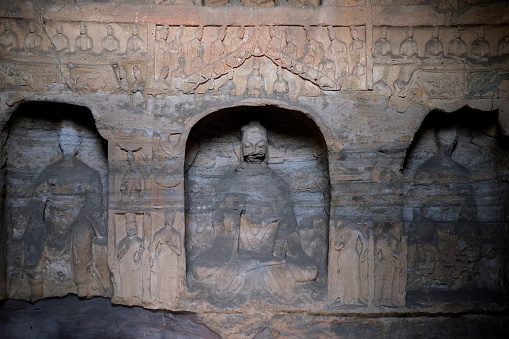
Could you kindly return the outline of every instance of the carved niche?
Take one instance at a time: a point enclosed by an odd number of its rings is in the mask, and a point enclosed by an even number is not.
[[[463,301],[482,301],[482,293],[502,291],[505,272],[501,264],[505,255],[503,243],[507,240],[505,221],[506,204],[509,188],[506,181],[507,171],[507,156],[503,151],[506,142],[499,132],[495,113],[487,112],[481,120],[479,113],[464,109],[448,118],[432,113],[424,122],[413,146],[410,150],[405,169],[404,202],[404,219],[408,236],[408,301],[434,303],[436,298],[451,300],[463,291]]]
[[[5,201],[5,224],[7,228],[7,276],[9,297],[32,300],[73,293],[83,297],[98,295],[107,295],[111,294],[110,277],[107,261],[107,232],[106,221],[107,163],[103,140],[98,135],[89,111],[74,106],[73,110],[90,118],[71,121],[66,114],[71,106],[40,104],[26,104],[19,109],[10,123],[6,148],[7,152],[6,181],[8,192]],[[46,111],[44,119],[38,118],[35,112]]]
[[[186,247],[188,259],[187,282],[193,299],[206,301],[219,308],[267,303],[280,308],[309,308],[323,303],[326,299],[329,190],[327,157],[323,140],[315,125],[294,112],[288,112],[289,118],[275,118],[271,109],[241,107],[230,111],[217,112],[205,118],[193,128],[188,143],[186,158],[188,166],[186,174]],[[238,110],[246,111],[254,120],[239,117]]]

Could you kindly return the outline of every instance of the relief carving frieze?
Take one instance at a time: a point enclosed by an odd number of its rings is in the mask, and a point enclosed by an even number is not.
[[[373,71],[374,85],[375,90],[384,90],[415,101],[425,101],[429,99],[437,99],[441,100],[465,98],[480,98],[499,94],[501,90],[498,86],[507,78],[509,54],[504,48],[507,44],[508,29],[491,27],[444,27],[433,26],[416,28],[412,27],[375,27],[373,31],[374,37],[379,37],[373,44],[372,54],[374,65]]]

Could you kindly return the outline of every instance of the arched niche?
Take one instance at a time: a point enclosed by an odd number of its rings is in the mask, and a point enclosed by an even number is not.
[[[108,180],[107,144],[97,131],[91,112],[86,107],[45,102],[22,103],[14,112],[2,132],[2,138],[5,142],[2,157],[2,172],[4,188],[2,192],[3,232],[3,247],[5,262],[6,297],[10,298],[32,300],[48,297],[61,296],[71,293],[84,297],[99,295],[110,296],[110,278],[107,263],[107,202]]]
[[[301,112],[269,106],[257,107],[241,106],[221,110],[207,115],[195,124],[190,132],[186,147],[185,176],[187,279],[190,290],[196,298],[204,299],[215,305],[229,307],[252,301],[258,301],[294,307],[325,301],[326,294],[328,237],[330,197],[327,150],[324,138],[315,122]],[[211,270],[223,270],[225,275],[247,276],[234,281],[223,281],[201,275],[197,271],[204,262],[204,256],[218,246],[218,236],[228,219],[220,210],[225,204],[239,212],[244,221],[238,219],[229,234],[242,243],[243,226],[249,215],[258,214],[260,224],[251,229],[254,238],[265,231],[261,224],[268,225],[277,220],[279,227],[294,215],[294,224],[290,226],[296,231],[296,240],[302,248],[302,262],[312,262],[317,271],[314,277],[299,277],[294,281],[294,276],[314,273],[299,272],[297,262],[293,275],[274,259],[273,267],[281,267],[281,271],[276,273],[264,268],[247,267],[247,263],[259,254],[266,259],[267,252],[272,256],[276,240],[264,236],[260,236],[247,252],[242,244],[232,249],[229,240],[219,246],[242,254],[235,259],[229,254],[212,264]],[[252,121],[259,121],[266,130],[268,146],[266,161],[268,169],[254,179],[242,169],[246,166],[242,154],[242,127]],[[274,290],[284,285],[282,274],[288,274],[287,279],[288,288],[283,287],[279,294],[285,294],[285,298],[274,297]],[[218,285],[232,286],[226,297],[216,293]],[[253,271],[256,276],[257,282],[249,281],[248,273]],[[233,269],[227,264],[233,260],[241,263]],[[252,184],[245,186],[243,177]],[[284,211],[284,206],[290,206],[290,210]],[[270,274],[280,276],[268,278]],[[285,257],[278,253],[280,260]],[[233,272],[237,269],[245,273]],[[281,195],[275,199],[272,195]],[[266,215],[267,221],[261,221]],[[297,255],[288,251],[288,255]]]
[[[404,162],[403,219],[408,237],[407,304],[438,304],[449,301],[460,302],[501,302],[500,294],[507,290],[507,212],[509,192],[508,178],[509,170],[509,140],[500,129],[496,111],[484,112],[464,107],[452,113],[433,111],[425,118],[408,151]]]

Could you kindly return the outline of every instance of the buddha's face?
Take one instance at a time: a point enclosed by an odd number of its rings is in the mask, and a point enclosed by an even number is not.
[[[262,134],[255,130],[251,130],[244,133],[242,141],[242,150],[245,162],[261,162],[265,159],[267,150],[267,140]]]

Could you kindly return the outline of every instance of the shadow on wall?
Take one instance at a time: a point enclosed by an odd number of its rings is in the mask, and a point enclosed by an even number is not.
[[[108,171],[106,141],[98,134],[91,112],[86,108],[72,105],[49,103],[25,103],[16,110],[2,133],[4,148],[2,173],[5,185],[2,196],[3,228],[4,239],[1,246],[5,254],[5,270],[8,298],[31,300],[74,293],[84,298],[96,295],[109,296],[111,288],[107,259],[107,205]]]
[[[453,299],[457,301],[486,301],[484,293],[507,292],[508,263],[507,246],[508,229],[507,220],[509,189],[509,138],[503,136],[498,125],[497,112],[482,112],[464,108],[454,113],[431,112],[424,121],[407,154],[404,167],[404,220],[408,237],[408,263],[407,300],[409,304]]]
[[[299,112],[270,107],[238,107],[219,111],[205,117],[194,126],[188,139],[186,153],[186,242],[189,267],[187,277],[191,291],[215,304],[224,306],[239,305],[251,300],[256,300],[287,305],[301,305],[325,299],[327,271],[328,229],[330,198],[327,151],[323,136],[314,122]]]

